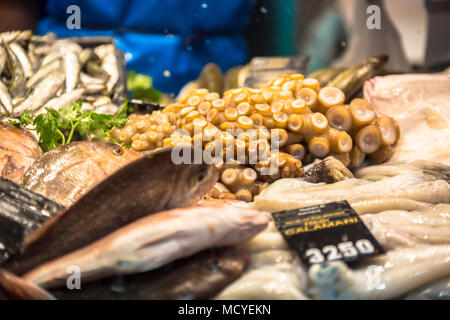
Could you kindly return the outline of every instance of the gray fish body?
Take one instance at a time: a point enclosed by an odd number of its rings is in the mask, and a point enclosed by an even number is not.
[[[64,107],[77,100],[81,99],[84,93],[85,93],[85,89],[83,88],[78,88],[64,94],[58,97],[56,97],[50,100],[41,108],[37,110],[34,114],[36,115],[41,113],[45,113],[45,107],[52,108],[56,110],[58,110]]]
[[[114,54],[115,53],[110,53],[103,59],[102,64],[102,68],[108,73],[110,77],[108,80],[106,84],[108,92],[111,92],[117,83],[119,78],[118,66],[118,62]]]
[[[60,60],[55,60],[41,67],[27,82],[27,88],[31,88],[41,80],[46,77],[50,74],[61,69],[61,64]]]
[[[14,108],[14,113],[17,115],[23,114],[22,113],[27,110],[31,110],[33,111],[42,106],[53,97],[54,97],[57,92],[63,83],[65,78],[64,75],[58,72],[54,72],[41,81],[27,97],[26,99]]]
[[[11,49],[14,53],[22,66],[23,71],[26,78],[30,78],[33,74],[33,68],[28,56],[25,51],[19,44],[15,43],[11,43],[10,46]]]
[[[81,67],[78,59],[78,55],[72,51],[68,51],[63,57],[63,61],[65,76],[65,86],[66,92],[70,93],[73,89],[74,90],[78,82],[79,75]]]
[[[114,53],[115,49],[113,45],[103,45],[95,48],[95,52],[102,62],[101,65],[102,69],[109,75],[109,79],[108,79],[106,84],[108,92],[111,92],[117,82],[119,78],[118,66],[118,62]]]
[[[25,89],[26,79],[23,68],[18,59],[10,47],[7,42],[3,41],[3,45],[5,49],[6,53],[6,57],[7,66],[12,77],[11,81],[9,85],[9,91],[12,97],[23,97],[25,94]]]
[[[8,114],[12,113],[13,109],[13,106],[12,101],[7,88],[0,79],[0,110],[2,109]]]

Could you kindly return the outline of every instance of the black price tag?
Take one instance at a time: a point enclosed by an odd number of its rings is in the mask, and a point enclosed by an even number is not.
[[[297,252],[304,263],[309,266],[313,264],[336,260],[340,260],[350,263],[385,252],[383,249],[347,201],[340,201],[325,204],[273,213],[276,225],[283,236],[293,249]]]

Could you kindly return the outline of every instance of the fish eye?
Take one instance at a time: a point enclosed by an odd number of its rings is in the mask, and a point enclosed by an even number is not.
[[[206,169],[203,167],[201,167],[199,171],[199,173],[197,177],[197,181],[200,182],[204,180],[205,178],[205,173]]]
[[[121,147],[117,146],[114,146],[113,149],[113,153],[117,155],[121,155],[125,152],[124,151]]]

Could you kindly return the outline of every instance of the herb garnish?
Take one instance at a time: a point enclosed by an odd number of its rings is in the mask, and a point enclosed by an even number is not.
[[[94,140],[94,141],[106,139],[117,143],[119,143],[109,135],[109,131],[114,127],[123,127],[127,121],[127,103],[126,101],[120,110],[114,115],[101,114],[90,111],[82,112],[82,101],[77,101],[58,110],[51,108],[45,108],[46,113],[38,114],[34,119],[30,110],[24,112],[18,121],[9,120],[11,123],[17,126],[24,125],[30,130],[35,130],[39,135],[39,143],[45,152],[53,149],[61,145],[69,144],[73,139],[75,133],[83,140]]]

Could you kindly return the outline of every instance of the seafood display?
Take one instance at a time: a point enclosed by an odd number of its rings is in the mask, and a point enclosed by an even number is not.
[[[224,74],[217,64],[207,63],[197,79],[186,84],[176,97],[157,92],[168,102],[139,108],[149,102],[134,96],[129,106],[126,101],[125,58],[109,38],[57,38],[53,33],[38,37],[28,30],[0,33],[0,299],[137,299],[142,300],[183,299],[247,300],[372,299],[450,299],[450,72],[429,74],[390,74],[384,69],[388,56],[371,57],[352,66],[320,69],[305,77],[309,56],[255,57],[246,65],[233,67]],[[127,77],[137,95],[152,87],[151,76],[132,72]],[[74,265],[81,289],[73,290],[69,286]]]
[[[45,107],[53,108],[57,110],[74,101],[79,100],[85,101],[83,108],[90,110],[94,110],[99,113],[115,114],[120,108],[115,104],[123,102],[124,86],[119,80],[120,58],[118,58],[117,50],[112,42],[103,44],[93,47],[85,47],[73,40],[65,39],[57,39],[53,33],[43,36],[32,35],[30,30],[10,32],[0,34],[0,65],[0,115],[19,117],[24,111],[29,111],[35,114],[46,112]]]

